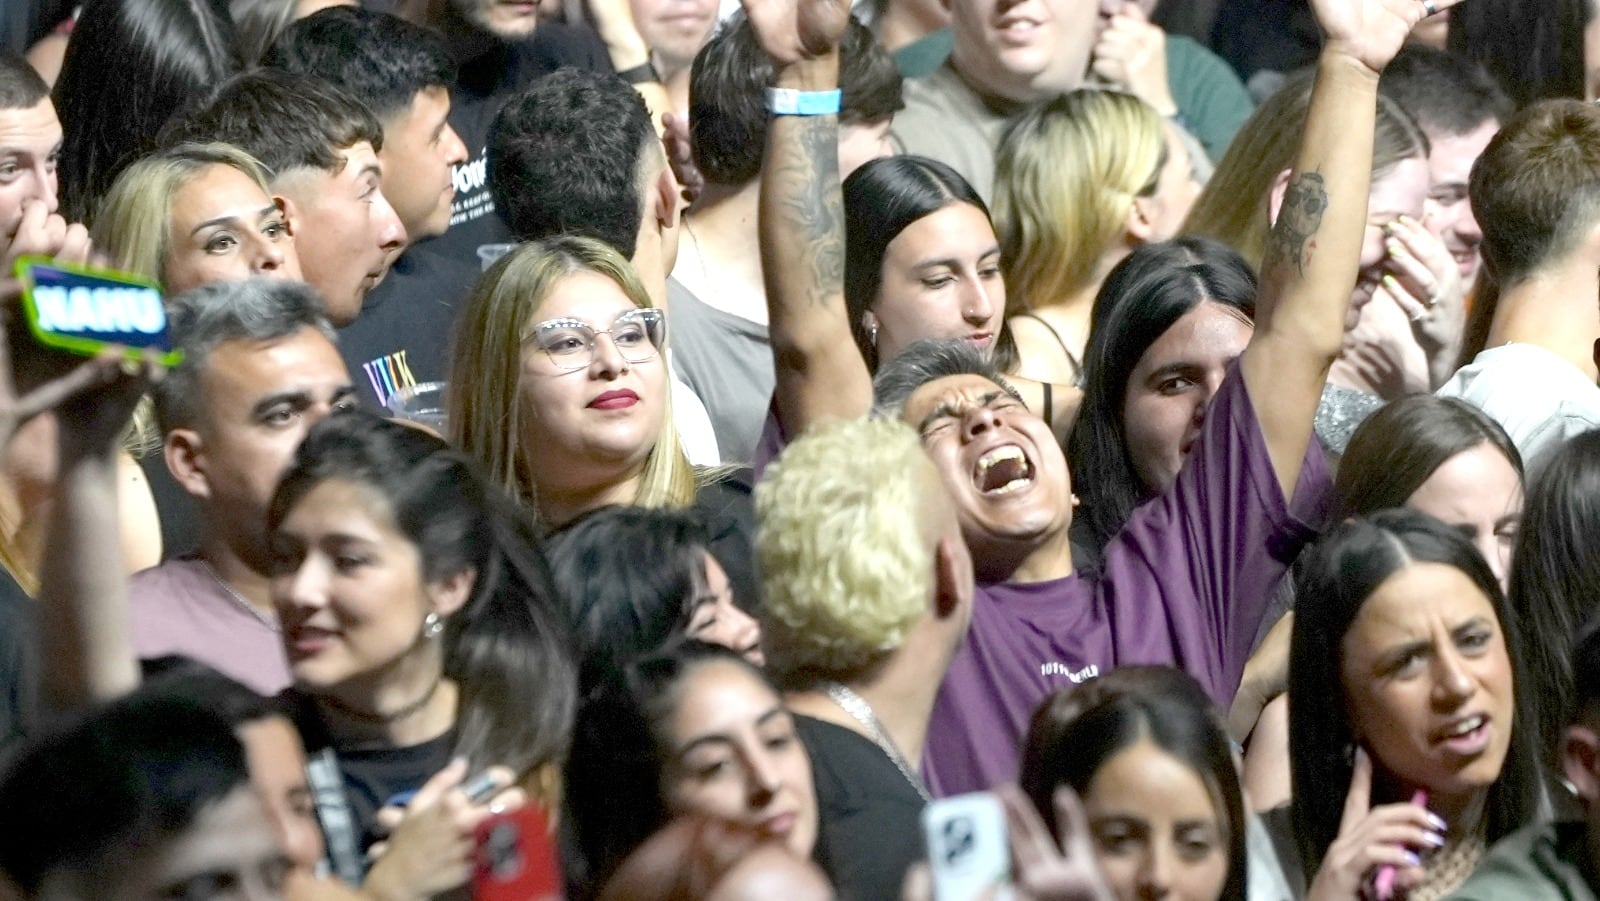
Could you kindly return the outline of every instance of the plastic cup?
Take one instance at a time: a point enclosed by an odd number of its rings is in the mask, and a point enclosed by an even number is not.
[[[447,382],[438,381],[422,383],[402,388],[389,397],[387,406],[394,417],[424,426],[442,436],[447,430],[446,397]]]

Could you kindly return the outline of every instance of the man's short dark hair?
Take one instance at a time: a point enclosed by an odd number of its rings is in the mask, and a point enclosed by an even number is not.
[[[227,341],[268,341],[289,336],[304,328],[313,328],[333,341],[335,335],[326,317],[322,300],[311,287],[300,281],[256,277],[249,280],[213,283],[183,293],[167,301],[169,336],[174,348],[183,351],[184,357],[152,391],[157,417],[163,435],[177,428],[191,427],[202,418],[200,380],[210,355],[218,345]]]
[[[640,163],[651,144],[657,141],[649,111],[638,93],[614,75],[567,68],[541,78],[512,98],[497,116],[488,144],[489,184],[495,202],[517,240],[533,240],[562,232],[599,239],[630,259],[635,251],[643,207]]]
[[[729,19],[696,56],[690,74],[690,131],[694,160],[707,182],[732,186],[744,185],[758,177],[764,152],[768,114],[763,91],[773,83],[774,69],[742,11]],[[892,58],[868,28],[852,17],[840,49],[841,124],[859,125],[887,120],[904,107],[901,75]]]
[[[1503,125],[1514,113],[1515,107],[1496,82],[1480,64],[1460,56],[1424,45],[1412,44],[1405,46],[1384,71],[1379,88],[1416,119],[1425,132],[1448,135],[1466,135],[1487,122]]]
[[[25,744],[0,778],[0,805],[9,823],[7,840],[0,842],[0,868],[29,897],[50,883],[81,891],[109,884],[119,866],[129,865],[129,855],[183,834],[204,810],[248,782],[244,751],[226,720],[192,701],[154,693],[126,698],[92,712],[74,724]]]
[[[382,124],[364,104],[322,79],[265,68],[235,77],[220,87],[205,103],[168,127],[161,142],[165,147],[188,142],[220,142],[235,145],[260,160],[276,177],[297,169],[315,169],[336,174],[343,171],[348,161],[343,152],[364,141],[377,151],[382,149]]]
[[[30,109],[49,96],[49,86],[23,58],[7,50],[0,50],[0,110],[15,109]]]
[[[432,31],[389,14],[352,7],[330,7],[294,23],[265,54],[261,65],[303,75],[313,76],[335,84],[385,120],[406,113],[416,95],[429,88],[448,88],[455,82],[455,66],[441,38]]]
[[[1524,280],[1541,266],[1568,253],[1600,219],[1600,107],[1579,100],[1549,100],[1534,104],[1515,115],[1488,145],[1473,167],[1468,188],[1473,212],[1484,234],[1481,251],[1486,267],[1503,290]]]
[[[962,375],[973,375],[989,380],[1013,397],[1021,399],[990,357],[963,339],[921,339],[910,344],[891,360],[880,365],[873,378],[874,410],[878,415],[898,417],[910,396],[922,386],[938,379]]]

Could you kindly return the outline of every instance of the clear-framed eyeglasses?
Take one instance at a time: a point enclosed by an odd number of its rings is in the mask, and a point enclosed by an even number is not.
[[[642,308],[625,312],[616,318],[609,329],[597,329],[582,320],[567,318],[550,319],[536,324],[527,340],[544,352],[555,366],[569,372],[587,368],[593,360],[597,340],[600,335],[608,335],[622,358],[630,363],[638,364],[654,359],[664,346],[666,335],[666,318],[660,309]]]

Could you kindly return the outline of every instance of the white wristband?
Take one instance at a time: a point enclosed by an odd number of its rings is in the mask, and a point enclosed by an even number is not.
[[[841,91],[837,89],[825,91],[804,91],[782,88],[767,88],[765,93],[767,109],[771,114],[809,116],[839,114],[841,107]]]

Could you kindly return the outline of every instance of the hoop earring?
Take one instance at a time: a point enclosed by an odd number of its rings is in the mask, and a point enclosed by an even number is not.
[[[429,612],[423,622],[422,635],[424,639],[433,639],[438,637],[442,632],[444,628],[444,624],[442,620],[436,612]]]

